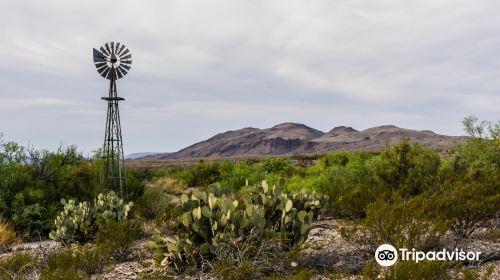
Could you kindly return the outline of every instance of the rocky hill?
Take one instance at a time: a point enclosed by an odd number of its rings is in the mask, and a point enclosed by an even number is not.
[[[268,129],[246,128],[222,133],[173,153],[165,153],[145,156],[140,159],[172,160],[179,159],[209,158],[244,157],[267,156],[286,156],[308,154],[321,154],[333,151],[344,150],[350,150],[377,151],[384,147],[387,143],[392,144],[399,143],[403,138],[407,138],[412,142],[418,142],[425,146],[440,150],[450,149],[458,142],[466,138],[462,136],[450,136],[440,135],[428,130],[419,131],[401,128],[390,125],[375,127],[360,131],[351,127],[339,126],[326,133],[299,123],[283,123]]]

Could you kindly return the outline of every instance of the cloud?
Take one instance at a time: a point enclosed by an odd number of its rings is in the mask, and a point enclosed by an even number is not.
[[[15,110],[24,109],[35,106],[45,106],[64,105],[69,105],[69,101],[55,98],[35,98],[17,99],[11,98],[13,99],[2,99],[2,102],[0,104],[0,109],[5,110]]]
[[[352,125],[359,129],[374,125],[391,124],[457,135],[462,133],[460,120],[471,113],[492,121],[499,117],[500,57],[496,54],[500,46],[499,2],[491,0],[469,1],[462,0],[374,1],[312,0],[243,1],[235,0],[200,1],[180,0],[138,2],[134,1],[35,1],[0,2],[1,43],[0,48],[0,130],[15,140],[49,146],[60,141],[77,144],[89,152],[101,143],[106,106],[99,98],[107,93],[107,81],[98,76],[92,63],[91,49],[111,40],[124,42],[133,53],[133,70],[118,83],[119,94],[126,98],[122,108],[126,151],[133,152],[157,150],[172,151],[224,130],[248,126],[270,126],[283,121],[302,122],[325,131],[336,125]]]

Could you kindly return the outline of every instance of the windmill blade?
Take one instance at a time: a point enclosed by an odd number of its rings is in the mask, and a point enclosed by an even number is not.
[[[118,79],[120,79],[124,76],[121,72],[119,68],[116,68],[116,71]]]
[[[95,65],[97,69],[99,69],[104,66],[107,66],[107,63],[105,62],[98,62],[100,63],[96,63]]]
[[[107,68],[109,68],[107,64],[103,64],[105,65],[98,66],[96,65],[98,73],[100,74]]]
[[[109,56],[111,53],[111,49],[110,51],[109,43],[106,43],[105,45],[106,51],[107,49]]]
[[[105,67],[103,72],[100,73],[102,77],[106,78],[109,72],[110,72],[110,68],[109,67]]]
[[[101,66],[106,64],[108,62],[104,61],[97,61],[99,62],[95,62],[95,66],[98,68],[101,67]]]
[[[128,55],[123,57],[120,57],[120,60],[127,60],[132,58],[131,54]]]
[[[129,48],[125,49],[125,51],[120,55],[123,56],[129,53],[129,49],[127,49]]]
[[[120,64],[126,64],[130,65],[132,62],[132,60],[120,60]]]
[[[101,52],[105,54],[107,56],[109,56],[109,53],[101,46],[100,48]]]
[[[118,53],[118,55],[121,55],[122,51],[125,49],[125,45],[122,45]]]
[[[131,67],[129,65],[121,64],[120,63],[120,67],[122,67],[126,69],[128,71],[129,71]]]
[[[116,42],[115,45],[115,54],[118,56],[119,51],[120,47],[120,43],[118,42]]]
[[[124,65],[121,65],[118,67],[123,74],[124,77],[128,72],[123,66]]]
[[[111,48],[112,54],[115,54],[114,42],[111,42]]]
[[[106,59],[105,55],[96,49],[94,47],[93,51],[93,55],[94,63],[101,62],[105,62],[106,60]]]
[[[115,69],[112,69],[110,68],[105,78],[111,80],[113,74],[112,74],[114,70]]]

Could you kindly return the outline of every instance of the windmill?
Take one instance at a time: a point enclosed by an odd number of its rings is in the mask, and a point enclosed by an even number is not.
[[[126,175],[122,136],[118,102],[126,99],[117,96],[116,80],[122,78],[127,74],[131,67],[131,54],[124,44],[112,42],[101,46],[99,50],[93,48],[93,60],[99,74],[110,81],[109,96],[100,98],[108,102],[104,143],[103,147],[104,165],[104,181],[106,185],[112,187],[114,191],[119,191],[121,198],[126,194]]]

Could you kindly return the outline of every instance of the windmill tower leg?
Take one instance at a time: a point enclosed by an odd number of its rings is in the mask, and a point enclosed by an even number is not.
[[[108,101],[107,116],[105,134],[104,145],[103,147],[105,159],[104,172],[104,181],[106,186],[111,188],[117,192],[119,192],[121,197],[126,197],[126,188],[125,184],[126,176],[125,164],[123,148],[123,144],[119,108],[119,101],[125,100],[122,98],[117,96],[115,79],[110,79],[110,88],[109,97],[103,97],[102,99]]]

